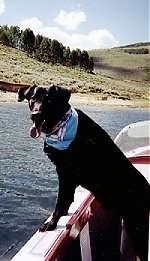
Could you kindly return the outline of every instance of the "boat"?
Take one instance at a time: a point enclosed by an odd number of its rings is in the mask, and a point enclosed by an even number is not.
[[[92,218],[96,216],[98,212],[101,214],[101,206],[89,191],[80,186],[76,188],[74,201],[69,208],[68,215],[61,217],[58,223],[57,228],[53,231],[40,232],[38,231],[34,234],[12,259],[12,261],[70,261],[92,261],[93,259],[93,253],[92,246],[92,238],[96,238],[96,234],[91,238],[90,223]],[[114,140],[117,145],[131,162],[144,176],[150,183],[150,175],[149,171],[150,163],[150,121],[140,121],[142,122],[133,123],[123,128]],[[117,243],[124,260],[137,260],[132,251],[122,222],[118,221],[118,238]],[[93,222],[95,227],[97,227],[97,222]],[[94,260],[102,260],[97,257]],[[51,215],[47,220],[48,222],[51,218]],[[108,231],[108,237],[111,232]],[[150,252],[149,254],[149,261],[150,259]],[[96,232],[96,229],[92,230]],[[98,244],[97,248],[100,248]]]

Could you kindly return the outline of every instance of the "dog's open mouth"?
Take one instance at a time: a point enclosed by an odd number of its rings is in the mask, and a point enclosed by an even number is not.
[[[31,128],[30,129],[29,133],[32,138],[37,138],[41,135],[42,129],[42,125],[44,121],[42,118],[42,113],[38,111],[34,111],[33,113],[32,111],[31,118],[33,122],[33,124]]]

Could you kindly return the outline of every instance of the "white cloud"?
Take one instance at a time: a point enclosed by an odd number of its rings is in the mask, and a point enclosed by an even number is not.
[[[4,0],[0,0],[0,15],[5,12],[5,4]]]
[[[24,29],[29,28],[33,30],[35,34],[38,34],[40,29],[43,28],[43,23],[36,17],[31,17],[33,18],[26,19],[22,21],[21,21],[19,25],[21,29],[26,30]]]
[[[63,10],[60,10],[59,14],[57,16],[54,20],[57,24],[63,26],[65,29],[70,30],[76,30],[81,23],[86,21],[86,14],[82,11],[75,11],[67,12]]]
[[[94,43],[96,47],[101,46],[101,48],[109,48],[109,47],[118,45],[119,43],[112,33],[111,33],[106,29],[97,29],[99,30],[94,30],[89,33],[89,38],[91,42],[91,45],[94,45]]]
[[[64,44],[62,45],[68,46],[72,49],[80,48],[81,50],[85,49],[86,50],[104,48],[110,48],[118,45],[119,43],[113,34],[106,29],[103,29],[93,30],[86,34],[68,33],[64,31],[59,27],[49,26],[44,26],[42,22],[37,18],[35,17],[30,18],[30,19],[22,21],[19,25],[21,29],[29,28],[33,31],[35,35],[39,33],[40,34],[44,36],[52,39],[56,39],[62,43]]]
[[[118,45],[119,43],[117,40],[108,30],[104,29],[100,29],[98,30],[94,30],[90,32],[87,34],[73,34],[70,38],[70,45],[74,48],[78,47],[81,49],[87,49],[85,50],[104,48],[110,48]]]
[[[24,30],[27,28],[29,28],[33,31],[35,35],[38,34],[40,34],[46,37],[48,37],[52,39],[56,39],[64,44],[64,41],[62,40],[66,39],[67,41],[68,37],[68,34],[62,31],[59,27],[49,26],[43,26],[43,24],[38,18],[34,17],[32,17],[32,18],[24,20],[20,22],[19,27]]]

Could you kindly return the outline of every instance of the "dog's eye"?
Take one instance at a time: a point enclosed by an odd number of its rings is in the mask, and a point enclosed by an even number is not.
[[[30,100],[35,101],[35,99],[34,95],[32,95]]]

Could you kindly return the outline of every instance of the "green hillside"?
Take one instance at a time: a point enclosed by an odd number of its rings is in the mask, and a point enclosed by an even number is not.
[[[95,74],[90,74],[79,70],[78,68],[74,69],[59,65],[53,65],[40,62],[27,56],[27,54],[17,49],[12,48],[0,45],[0,80],[13,83],[31,84],[35,83],[37,84],[48,85],[52,83],[72,88],[74,92],[87,93],[91,92],[98,94],[99,99],[106,99],[111,96],[111,97],[123,99],[147,99],[149,94],[150,81],[149,58],[149,54],[131,54],[124,52],[124,48],[116,48],[104,50],[93,50],[88,53],[93,56],[95,60]],[[147,45],[146,48],[150,48]]]
[[[89,52],[90,55],[94,57],[95,63],[95,69],[104,75],[110,77],[119,79],[135,81],[140,82],[150,81],[150,58],[149,53],[150,47],[150,43],[136,43],[138,44],[134,44],[116,48],[109,49],[93,50]]]

